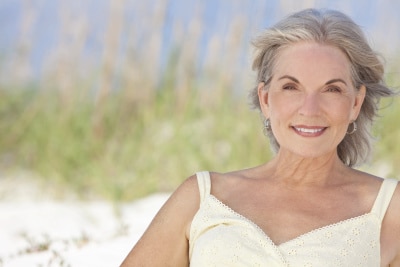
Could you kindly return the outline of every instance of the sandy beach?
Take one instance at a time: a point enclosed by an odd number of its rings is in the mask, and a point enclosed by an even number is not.
[[[0,184],[1,189],[0,212],[0,266],[9,267],[19,267],[34,266],[51,267],[56,266],[85,267],[93,266],[100,267],[119,266],[126,255],[145,230],[155,214],[166,200],[170,194],[155,194],[130,203],[116,204],[104,201],[55,200],[40,194],[40,190],[33,185],[28,183],[24,186],[18,186],[18,182],[14,182],[12,187],[8,186],[6,180],[2,180]]]

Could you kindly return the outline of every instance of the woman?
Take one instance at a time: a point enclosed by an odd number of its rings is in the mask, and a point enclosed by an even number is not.
[[[377,103],[381,97],[392,95],[392,91],[383,84],[383,67],[376,54],[371,50],[358,26],[348,17],[337,11],[308,9],[291,15],[263,33],[254,43],[257,52],[253,67],[258,72],[257,85],[251,95],[254,105],[259,108],[265,119],[265,130],[276,153],[272,160],[260,166],[224,174],[203,172],[187,179],[172,195],[156,216],[146,232],[123,262],[124,266],[400,266],[400,190],[395,180],[383,179],[351,168],[365,161],[370,149],[369,130],[377,111]]]

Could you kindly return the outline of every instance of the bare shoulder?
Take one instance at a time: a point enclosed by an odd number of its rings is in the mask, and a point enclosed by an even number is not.
[[[192,220],[199,207],[199,196],[196,176],[194,175],[185,180],[174,192],[162,207],[154,218],[150,225],[143,235],[125,259],[121,266],[188,266],[188,241],[187,230],[190,226]]]
[[[210,173],[211,179],[211,194],[212,194],[221,200],[233,198],[236,198],[237,194],[243,193],[246,189],[249,183],[252,180],[256,179],[253,174],[251,169],[245,169],[241,170],[223,173],[212,172]]]
[[[400,187],[398,183],[389,205],[382,223],[381,243],[382,247],[382,260],[391,266],[400,266]]]
[[[231,185],[237,182],[241,177],[235,172],[220,173],[218,172],[210,172],[211,183],[212,185],[212,190],[216,189],[219,187],[225,187],[230,184]]]
[[[197,211],[200,204],[200,200],[198,184],[196,175],[192,175],[182,182],[182,184],[175,190],[154,219],[153,223],[156,222],[160,218],[163,222],[165,217],[171,217],[175,220],[181,223],[181,225],[186,227],[181,229],[186,229],[191,222],[193,217]]]
[[[398,237],[399,241],[400,241],[400,187],[399,182],[398,182],[394,193],[388,209],[387,214],[388,218],[392,219],[394,223],[398,226],[398,233],[399,233]],[[399,243],[400,246],[400,242]]]
[[[179,215],[177,218],[187,219],[189,220],[192,214],[195,213],[199,206],[199,193],[197,181],[195,174],[184,180],[178,188],[174,191],[166,202],[159,211],[151,224],[157,223],[157,219],[158,220],[164,221],[164,216]]]
[[[382,178],[369,173],[358,170],[352,170],[353,174],[351,176],[356,179],[349,180],[349,182],[357,192],[358,190],[362,195],[367,197],[369,201],[366,202],[370,203],[374,203],[383,183],[384,179]]]
[[[398,183],[390,203],[385,217],[385,221],[389,222],[394,227],[393,229],[397,233],[397,239],[400,250],[400,186],[398,181]]]
[[[396,249],[396,253],[395,258],[392,262],[390,266],[400,266],[400,188],[399,183],[398,183],[388,211],[388,215],[390,221],[393,221],[393,230],[392,228],[395,238],[395,243],[394,245]]]
[[[199,190],[198,186],[197,177],[196,175],[192,175],[182,182],[182,183],[173,193],[168,201],[172,202],[175,201],[182,204],[189,204],[198,207],[199,203]],[[184,203],[181,203],[183,199],[184,201],[185,199]]]

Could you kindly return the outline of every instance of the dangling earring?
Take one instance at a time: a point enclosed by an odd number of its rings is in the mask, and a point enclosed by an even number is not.
[[[265,119],[264,121],[264,125],[263,130],[264,135],[268,135],[271,130],[270,120],[269,119]]]
[[[352,134],[357,131],[357,125],[355,121],[354,121],[349,125],[352,125],[352,129],[349,133],[349,131],[345,132],[349,135],[353,135]],[[350,129],[350,126],[349,127]]]

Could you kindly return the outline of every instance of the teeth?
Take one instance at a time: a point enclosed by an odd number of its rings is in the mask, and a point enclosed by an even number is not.
[[[308,133],[316,133],[321,131],[324,129],[315,129],[299,128],[295,128],[296,130],[301,132]]]

